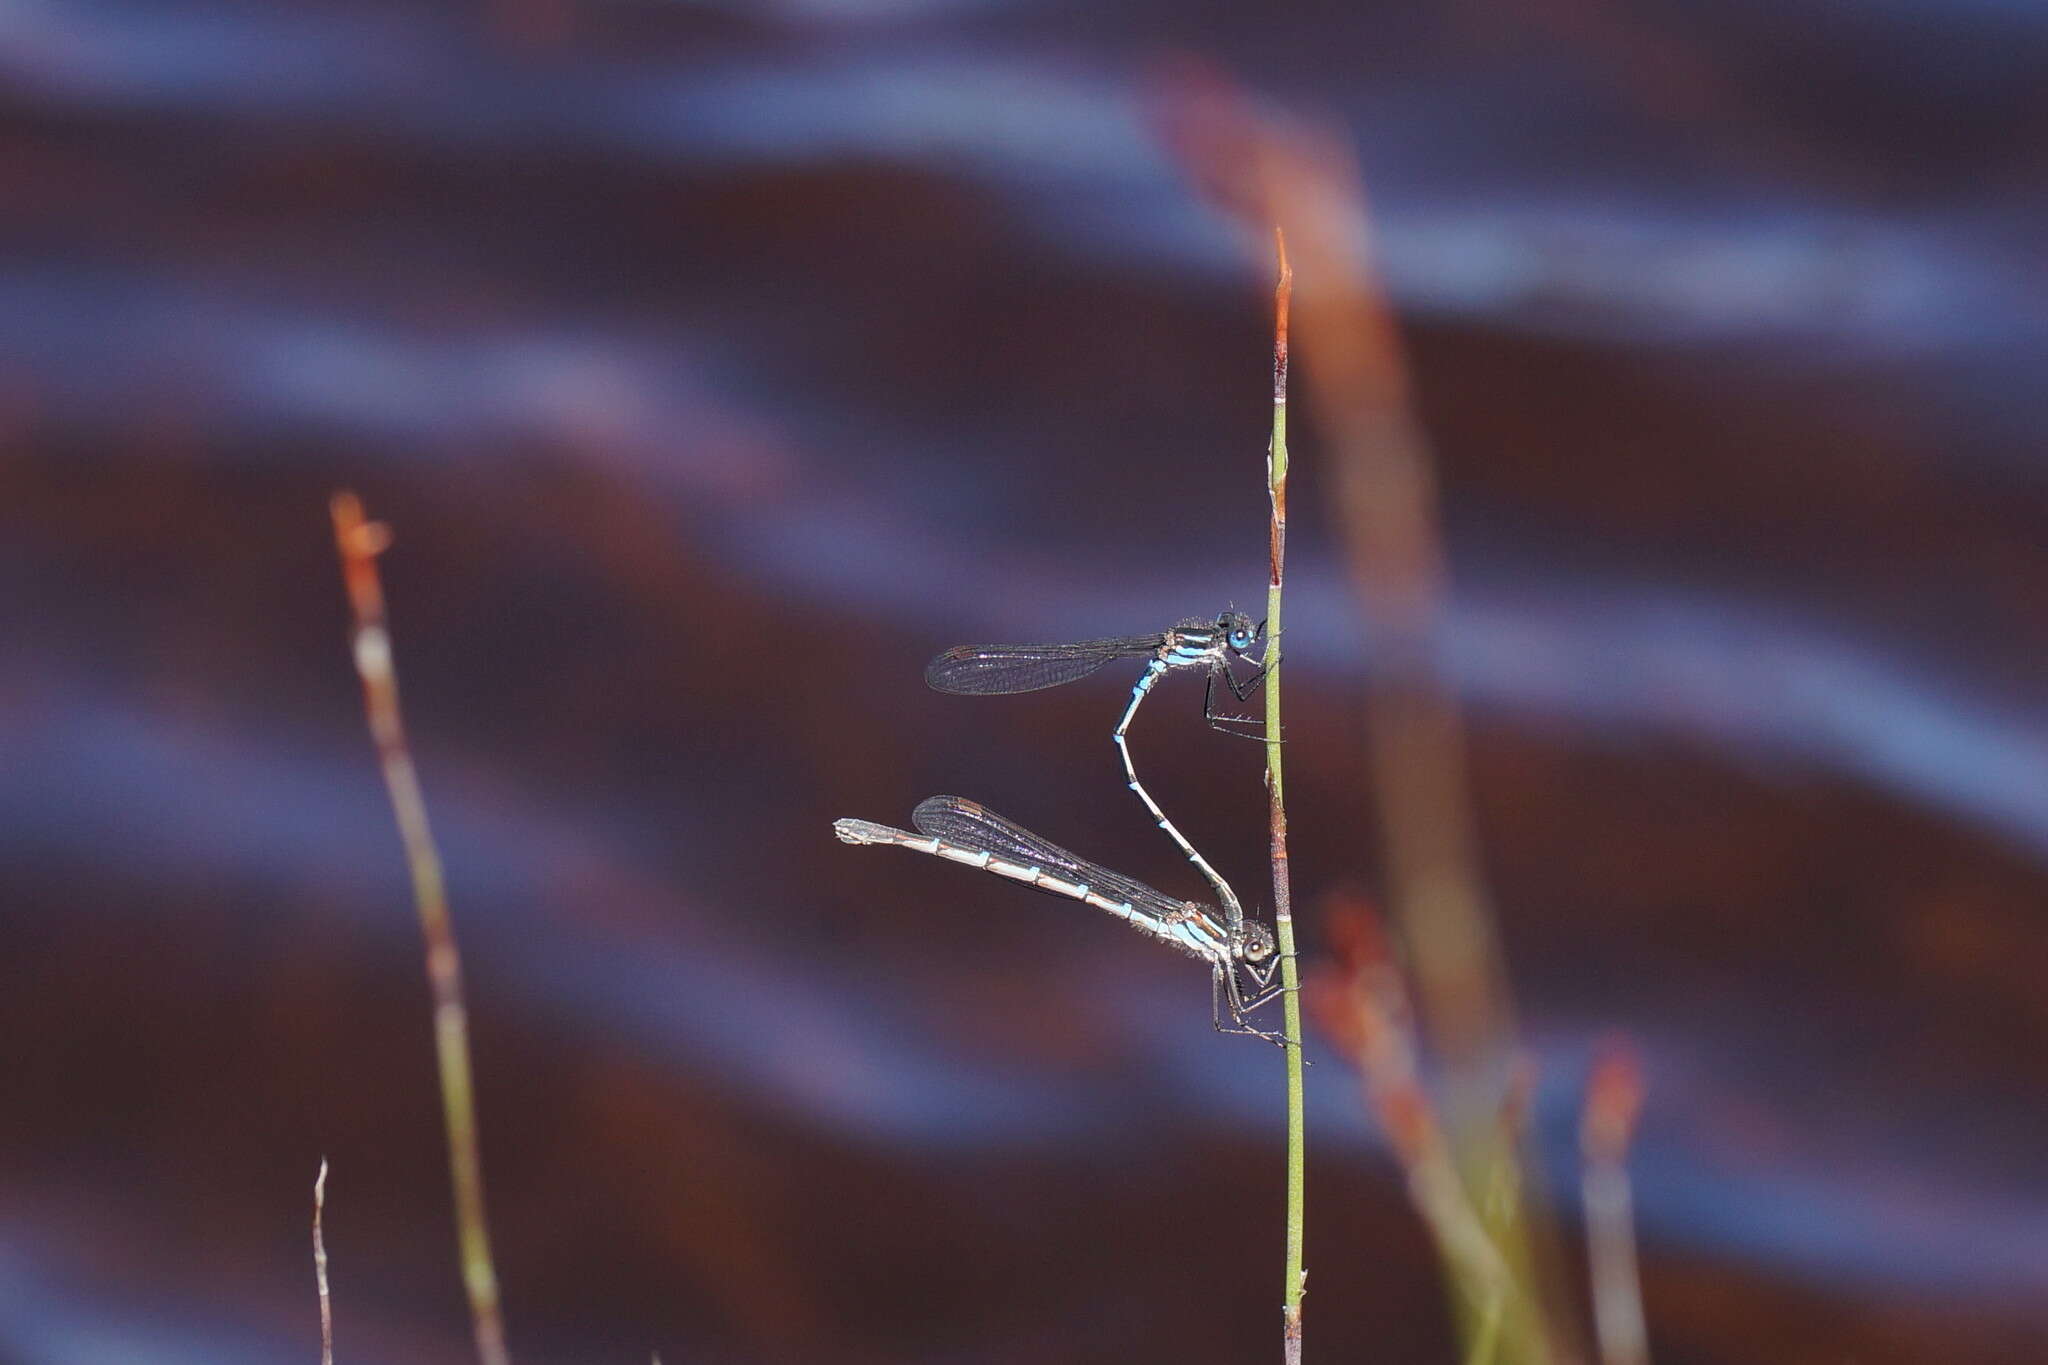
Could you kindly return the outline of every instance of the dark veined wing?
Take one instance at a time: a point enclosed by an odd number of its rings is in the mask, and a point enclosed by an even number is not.
[[[1178,916],[1184,903],[1133,879],[1117,874],[1066,850],[965,798],[941,795],[927,798],[913,810],[913,824],[922,834],[1027,866],[1088,887],[1110,900],[1124,902],[1155,917]]]
[[[932,689],[956,694],[987,695],[1021,693],[1060,685],[1082,679],[1114,660],[1149,655],[1161,645],[1165,636],[1158,633],[1060,644],[1026,645],[970,645],[951,648],[932,660],[925,671],[925,680]]]

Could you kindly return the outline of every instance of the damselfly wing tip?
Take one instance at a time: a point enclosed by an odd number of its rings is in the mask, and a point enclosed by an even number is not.
[[[943,692],[954,692],[960,689],[953,681],[952,676],[955,666],[973,657],[976,651],[973,646],[956,646],[942,652],[929,661],[924,672],[924,677],[928,687]]]

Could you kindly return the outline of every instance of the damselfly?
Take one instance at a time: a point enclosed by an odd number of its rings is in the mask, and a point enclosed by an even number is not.
[[[1245,923],[1241,905],[1227,883],[1167,818],[1138,779],[1125,737],[1139,707],[1157,681],[1170,670],[1200,668],[1208,673],[1203,714],[1212,724],[1223,719],[1214,713],[1214,688],[1219,677],[1239,702],[1247,700],[1267,671],[1262,657],[1255,672],[1240,683],[1231,666],[1263,636],[1244,613],[1226,612],[1211,622],[1191,618],[1159,633],[1058,644],[957,646],[939,655],[926,667],[927,685],[942,692],[978,695],[1012,694],[1052,687],[1085,678],[1115,660],[1150,656],[1111,738],[1120,752],[1130,789],[1137,794],[1160,828],[1178,845],[1214,888],[1234,931]]]
[[[1245,1015],[1279,993],[1272,981],[1277,964],[1274,939],[1263,924],[1228,920],[1213,906],[1174,899],[1146,885],[1089,862],[965,798],[935,795],[919,804],[912,815],[918,834],[859,819],[840,819],[833,826],[838,839],[851,844],[892,844],[973,866],[1039,889],[1079,900],[1124,919],[1143,932],[1211,965],[1212,1009],[1217,1029],[1274,1039],[1278,1036],[1252,1027]],[[1239,973],[1252,985],[1252,998],[1247,1000]]]

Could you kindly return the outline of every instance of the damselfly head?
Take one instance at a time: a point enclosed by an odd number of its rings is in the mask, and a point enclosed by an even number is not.
[[[1216,621],[1216,630],[1224,636],[1231,650],[1241,652],[1247,650],[1254,644],[1258,634],[1248,616],[1243,613],[1234,611],[1221,614]]]
[[[1245,961],[1256,964],[1261,963],[1271,957],[1276,950],[1276,944],[1272,933],[1264,924],[1249,920],[1244,926],[1243,939],[1239,954]]]

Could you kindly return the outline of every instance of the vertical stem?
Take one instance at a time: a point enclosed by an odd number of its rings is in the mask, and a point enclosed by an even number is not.
[[[365,519],[359,499],[347,492],[334,495],[331,508],[345,583],[354,615],[353,653],[364,687],[367,718],[403,844],[426,949],[425,958],[434,1009],[434,1031],[454,1196],[460,1260],[481,1365],[509,1365],[497,1282],[489,1244],[459,952],[446,899],[442,865],[430,831],[424,800],[405,736],[376,556],[390,543],[388,527]]]
[[[1508,1365],[1548,1365],[1573,1357],[1567,1328],[1548,1311],[1556,1291],[1542,1272],[1549,1230],[1521,1174],[1520,1132],[1502,1119],[1511,1097],[1517,1050],[1505,968],[1479,868],[1460,719],[1442,669],[1440,619],[1444,572],[1433,469],[1421,429],[1412,412],[1397,330],[1371,264],[1369,215],[1352,157],[1335,131],[1270,115],[1224,78],[1199,71],[1171,90],[1164,126],[1201,184],[1227,211],[1261,235],[1283,221],[1313,289],[1304,295],[1300,323],[1316,362],[1312,385],[1353,579],[1372,645],[1365,719],[1390,906],[1404,942],[1444,1104],[1443,1136],[1455,1160],[1464,1194],[1513,1279],[1492,1326],[1483,1292],[1459,1294],[1460,1329]],[[1280,542],[1284,515],[1284,458],[1278,441],[1283,409],[1277,402],[1273,479],[1275,563],[1271,627],[1277,627]],[[1284,956],[1292,942],[1283,891],[1275,935]],[[1278,826],[1278,756],[1270,764]]]
[[[1265,654],[1265,723],[1275,930],[1282,979],[1287,1093],[1286,1218],[1283,1349],[1285,1365],[1298,1365],[1302,1351],[1302,1299],[1304,1294],[1305,1146],[1302,1027],[1285,817],[1280,711],[1281,614],[1286,532],[1288,329],[1292,276],[1282,231],[1275,226],[1278,278],[1275,291],[1274,402],[1268,473],[1271,512]]]
[[[1473,1332],[1471,1345],[1466,1354],[1466,1365],[1492,1365],[1497,1353],[1502,1312],[1502,1298],[1495,1294],[1486,1300],[1478,1311],[1478,1320]]]
[[[322,1365],[334,1365],[331,1300],[328,1278],[328,1260],[324,1242],[323,1222],[325,1185],[328,1173],[328,1163],[323,1156],[314,1186],[314,1209],[312,1229],[316,1283],[320,1315],[322,1348],[321,1357]]]
[[[1307,135],[1275,138],[1267,175],[1274,203],[1315,286],[1302,307],[1303,336],[1315,353],[1319,417],[1327,440],[1341,525],[1372,648],[1365,722],[1391,908],[1406,948],[1425,1034],[1438,1061],[1445,1132],[1467,1191],[1513,1276],[1514,1293],[1499,1303],[1500,1323],[1490,1329],[1472,1306],[1487,1302],[1477,1293],[1460,1296],[1461,1327],[1468,1345],[1491,1333],[1502,1365],[1553,1365],[1566,1351],[1547,1310],[1551,1290],[1540,1281],[1545,1226],[1525,1192],[1517,1134],[1501,1121],[1511,1090],[1516,1052],[1514,1021],[1502,955],[1479,864],[1462,722],[1443,668],[1441,625],[1446,576],[1433,466],[1424,433],[1411,408],[1409,378],[1394,318],[1372,264],[1370,218],[1354,169],[1335,141]]]
[[[1650,1365],[1633,1226],[1631,1187],[1626,1162],[1642,1100],[1642,1077],[1632,1049],[1615,1043],[1597,1063],[1586,1096],[1581,1127],[1582,1193],[1596,1331],[1601,1365]]]

